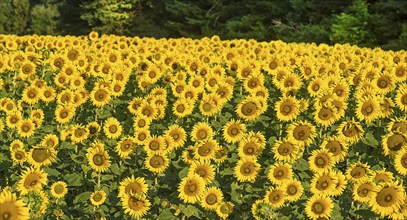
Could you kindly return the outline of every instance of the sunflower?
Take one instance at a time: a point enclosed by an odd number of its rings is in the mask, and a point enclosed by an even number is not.
[[[100,130],[100,126],[98,122],[94,121],[93,122],[89,122],[87,125],[87,129],[89,130],[89,137],[99,136],[98,135],[99,133],[101,129]]]
[[[314,126],[308,122],[306,121],[302,121],[291,124],[287,129],[288,137],[290,141],[294,141],[299,147],[306,146],[310,145],[313,141],[316,135],[316,130]]]
[[[381,94],[386,94],[393,90],[395,86],[395,83],[393,77],[388,73],[383,73],[379,75],[378,75],[374,78],[372,83],[374,86],[376,91]]]
[[[203,142],[197,143],[193,149],[194,151],[194,159],[198,160],[202,160],[206,161],[207,160],[213,159],[215,158],[215,154],[219,148],[219,145],[217,141],[212,139],[210,139],[208,140]]]
[[[43,186],[47,184],[47,173],[46,173],[41,169],[28,167],[22,172],[20,181],[18,183],[18,188],[21,193],[21,195],[24,195],[34,190],[41,190]]]
[[[243,136],[246,131],[246,127],[245,124],[241,123],[240,120],[234,120],[233,117],[230,121],[223,126],[223,139],[228,143],[232,144],[240,141],[244,136]]]
[[[345,121],[340,124],[337,129],[338,134],[341,139],[348,143],[354,143],[358,142],[361,137],[363,136],[364,132],[363,128],[362,127],[359,122],[354,121],[354,119],[350,120],[352,121]]]
[[[197,122],[193,127],[191,134],[191,139],[195,141],[201,142],[212,139],[213,137],[213,130],[208,123],[204,122]]]
[[[129,158],[129,155],[135,150],[136,144],[134,138],[130,137],[123,137],[117,144],[115,149],[118,154],[120,158],[124,159]]]
[[[376,97],[365,97],[357,102],[356,116],[360,121],[364,120],[368,123],[370,123],[379,117],[380,115],[381,110],[380,103]]]
[[[283,206],[286,201],[286,190],[283,188],[276,188],[272,187],[268,189],[264,198],[264,202],[270,205],[273,209],[277,209]]]
[[[312,151],[312,155],[308,158],[308,162],[310,167],[310,170],[315,173],[322,173],[330,171],[333,167],[335,163],[334,162],[333,155],[326,149],[318,149],[320,150],[316,150]]]
[[[238,152],[238,156],[242,158],[247,157],[251,157],[254,159],[258,157],[262,152],[263,149],[261,147],[257,141],[258,140],[254,137],[244,137],[239,143]]]
[[[197,174],[194,173],[185,177],[181,180],[181,182],[178,187],[179,196],[178,197],[186,203],[190,203],[194,204],[202,198],[204,191],[205,183],[204,179]]]
[[[187,136],[185,129],[180,126],[181,125],[174,124],[170,126],[167,129],[164,134],[171,136],[174,142],[174,147],[176,148],[184,146]]]
[[[144,163],[146,168],[150,171],[157,174],[161,174],[167,169],[169,165],[169,161],[168,157],[164,155],[151,153],[145,158],[145,162]]]
[[[285,192],[286,196],[285,197],[287,201],[291,202],[295,202],[299,200],[301,197],[304,191],[304,189],[300,181],[293,179],[291,180],[289,180],[283,183],[282,188],[285,189],[286,193]]]
[[[307,202],[306,204],[305,211],[308,217],[312,219],[318,219],[322,218],[329,219],[333,209],[334,205],[331,198],[328,197],[323,195],[313,195]]]
[[[40,89],[39,89],[35,86],[32,85],[24,89],[22,95],[22,100],[30,105],[33,105],[37,103],[40,99]]]
[[[199,109],[202,115],[205,116],[211,116],[215,115],[218,111],[217,106],[213,100],[207,95],[203,95],[203,97],[200,102],[199,105]]]
[[[400,174],[404,176],[407,176],[407,149],[405,148],[401,149],[403,150],[398,151],[395,157],[394,158],[394,164],[396,171]]]
[[[44,215],[47,211],[49,203],[48,193],[44,191],[40,190],[33,190],[35,191],[30,191],[28,194],[24,195],[23,199],[28,202],[27,203],[28,207],[30,210],[30,217],[35,219],[40,217]]]
[[[122,133],[123,129],[121,124],[120,123],[116,118],[112,117],[109,117],[105,122],[104,127],[103,125],[103,130],[106,136],[111,139],[116,139],[120,137]]]
[[[243,86],[245,90],[246,91],[250,93],[251,93],[257,89],[264,86],[264,75],[261,73],[256,73],[249,75],[248,78],[244,79],[243,82]]]
[[[331,126],[334,123],[340,118],[337,110],[333,104],[326,102],[320,105],[315,104],[314,121],[317,123],[325,127]]]
[[[387,128],[388,131],[391,131],[395,133],[399,133],[403,134],[407,133],[407,121],[404,117],[404,119],[398,118],[392,118],[390,122],[388,123]]]
[[[26,137],[27,138],[33,136],[35,132],[35,125],[33,121],[29,119],[25,119],[20,121],[17,127],[18,134],[22,137]]]
[[[292,97],[288,96],[289,97],[285,97],[281,98],[277,103],[276,101],[275,107],[277,114],[277,116],[278,120],[283,121],[290,121],[296,118],[300,114],[299,105],[299,101]]]
[[[55,89],[49,86],[45,86],[41,91],[40,95],[40,99],[44,101],[45,103],[49,103],[53,101],[54,100],[56,96],[56,92]]]
[[[73,125],[72,128],[71,140],[73,144],[80,143],[87,139],[89,134],[89,129],[88,131],[87,127],[79,125]]]
[[[372,191],[374,192],[370,198],[368,202],[369,206],[370,206],[372,211],[378,214],[383,218],[393,213],[397,212],[404,203],[406,199],[405,191],[402,184],[400,184],[396,181],[392,182],[383,183],[376,186],[374,188]]]
[[[367,179],[372,172],[370,169],[369,165],[359,162],[349,165],[346,172],[347,179],[352,182],[356,182],[361,181]]]
[[[365,180],[357,182],[353,185],[353,199],[356,201],[364,203],[370,202],[369,201],[374,194],[374,191],[373,191],[376,185],[370,180],[368,179]]]
[[[293,176],[292,167],[290,164],[286,163],[277,162],[271,166],[267,174],[267,178],[271,181],[270,182],[276,185],[281,185],[287,181],[292,180]]]
[[[102,107],[107,104],[108,104],[111,99],[111,91],[106,88],[95,88],[91,91],[90,96],[90,98],[92,102],[92,104],[96,106],[97,107]]]
[[[298,145],[286,138],[285,139],[277,141],[275,143],[272,147],[273,156],[275,160],[289,163],[293,162],[298,158],[299,154],[299,149]]]
[[[310,190],[313,194],[317,194],[331,196],[335,191],[336,186],[338,182],[336,175],[337,174],[332,171],[328,171],[330,172],[322,173],[316,173],[312,179],[310,185],[311,189]]]
[[[172,109],[173,114],[179,118],[182,118],[186,116],[191,114],[193,112],[194,104],[193,102],[187,99],[178,99],[178,100],[174,102]]]
[[[204,209],[209,211],[210,210],[215,211],[218,205],[222,202],[223,198],[223,194],[221,190],[219,188],[215,187],[208,187],[210,188],[206,188],[202,196],[201,202],[200,203],[201,205]]]
[[[151,135],[151,136],[147,138],[143,147],[147,154],[159,154],[161,155],[167,153],[165,147],[166,149],[164,137],[162,136]]]
[[[27,154],[23,148],[21,149],[10,150],[11,156],[13,163],[19,163],[21,166],[27,159]]]
[[[135,140],[136,144],[140,145],[144,145],[148,137],[150,137],[150,133],[149,129],[143,128],[139,129],[138,128],[135,132],[134,137],[135,135]]]
[[[66,183],[62,181],[59,181],[52,184],[51,187],[50,192],[51,190],[51,195],[56,198],[63,198],[67,193],[68,192],[67,185]]]
[[[128,177],[120,181],[119,190],[119,197],[121,198],[125,196],[123,195],[140,195],[147,194],[148,189],[148,185],[146,183],[144,178],[142,177],[140,177],[134,178],[134,175],[130,176],[132,177]]]
[[[127,107],[130,113],[134,114],[132,115],[137,115],[138,111],[138,110],[143,102],[143,98],[139,97],[136,97],[132,99],[132,100],[128,102],[128,107]]]
[[[110,158],[109,154],[105,150],[102,143],[102,145],[101,146],[97,145],[99,146],[90,147],[87,149],[87,153],[86,156],[90,167],[98,173],[107,171],[107,170],[110,166]]]
[[[309,84],[307,88],[307,90],[311,97],[315,97],[319,95],[321,91],[323,91],[326,87],[327,86],[321,78],[317,77],[315,77]]]
[[[75,113],[75,109],[69,106],[57,105],[55,112],[55,119],[58,123],[63,124],[64,124],[68,122],[74,117]]]
[[[46,167],[50,166],[53,162],[55,162],[57,157],[57,153],[55,149],[53,148],[44,148],[40,146],[36,146],[32,148],[31,149],[28,154],[27,159],[28,162],[35,167],[39,167],[43,166]]]
[[[394,220],[403,220],[407,218],[407,201],[405,201],[401,206],[399,210],[391,214],[389,217]]]
[[[223,147],[219,146],[218,149],[215,150],[214,157],[213,159],[217,165],[219,165],[224,162],[225,162],[228,157],[227,153],[225,149]]]
[[[98,206],[102,205],[105,201],[107,197],[105,192],[102,190],[97,191],[93,192],[90,196],[90,201],[93,206]]]
[[[258,99],[254,97],[249,96],[245,98],[245,99],[238,103],[235,111],[238,116],[246,121],[252,121],[257,119],[257,118],[260,114],[260,107],[258,101]]]
[[[209,161],[198,161],[193,163],[192,164],[188,170],[188,175],[192,175],[194,173],[198,174],[201,178],[202,177],[206,185],[210,183],[214,180],[215,176],[215,172],[214,168],[210,163]]]
[[[338,196],[342,195],[346,187],[348,182],[347,183],[346,177],[342,172],[338,171],[336,172],[334,172],[336,177],[337,181],[336,185],[334,189],[331,193],[330,195],[334,196]]]
[[[332,155],[333,163],[336,163],[344,160],[346,155],[348,151],[348,147],[347,143],[337,136],[332,136],[334,137],[326,137],[320,146],[321,149],[327,149]]]
[[[236,177],[239,182],[254,182],[260,170],[260,164],[256,161],[257,160],[252,158],[246,157],[247,158],[242,158],[238,161],[234,170],[234,173]]]
[[[407,111],[407,84],[402,84],[398,89],[395,98],[395,102],[397,107],[403,111]]]
[[[10,189],[5,189],[1,190],[0,195],[0,215],[2,219],[13,219],[26,220],[30,219],[30,212],[29,214],[30,209],[27,207],[26,203],[22,200],[17,198],[16,194],[12,193]]]
[[[143,195],[132,195],[126,194],[119,199],[121,199],[121,203],[123,207],[124,211],[124,213],[129,214],[132,218],[137,219],[138,219],[146,215],[150,208],[151,204],[149,200]]]

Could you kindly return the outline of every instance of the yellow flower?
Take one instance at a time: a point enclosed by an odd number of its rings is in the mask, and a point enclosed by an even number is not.
[[[368,203],[372,210],[374,212],[378,214],[383,218],[393,213],[398,212],[401,206],[406,200],[406,196],[405,191],[402,184],[401,186],[396,180],[395,182],[391,181],[392,182],[383,183],[377,186],[373,190],[373,194],[370,198]]]
[[[223,198],[223,194],[221,190],[219,188],[215,187],[209,187],[211,188],[206,188],[206,189],[203,194],[200,205],[206,210],[210,210],[215,211],[220,203],[222,202]]]
[[[55,119],[58,123],[63,124],[67,123],[68,122],[74,117],[75,113],[75,109],[69,106],[58,105],[56,108],[55,113]]]
[[[293,180],[289,180],[283,183],[282,188],[285,189],[286,193],[286,200],[291,202],[295,202],[299,200],[301,197],[304,191],[304,189],[300,181],[292,179]]]
[[[169,135],[174,141],[174,147],[177,148],[184,146],[185,142],[187,137],[185,129],[179,125],[175,124],[174,124],[170,126],[169,126],[167,130],[165,131],[165,135]]]
[[[121,203],[123,207],[125,213],[129,215],[133,218],[138,219],[146,215],[150,208],[151,204],[147,198],[143,195],[133,195],[125,194],[121,199]]]
[[[293,176],[292,167],[290,164],[286,163],[276,162],[278,163],[273,164],[270,168],[267,175],[268,178],[273,184],[280,185],[284,184],[287,181],[292,180]]]
[[[136,144],[134,138],[128,137],[124,137],[117,143],[116,148],[116,152],[118,153],[119,157],[125,159],[125,158],[129,158],[129,155],[135,150]]]
[[[11,192],[12,191],[6,188],[7,189],[2,189],[0,193],[0,216],[4,219],[13,219],[26,220],[30,219],[30,217],[29,208],[28,208],[23,200],[17,198],[16,194]]]
[[[380,104],[377,98],[375,97],[365,97],[357,102],[356,116],[360,121],[364,120],[368,123],[370,123],[379,117],[381,111]]]
[[[220,218],[224,219],[228,218],[228,217],[233,211],[233,207],[234,207],[233,203],[229,202],[222,202],[218,204],[216,211],[217,214]]]
[[[405,148],[401,149],[403,150],[398,151],[395,157],[394,158],[394,164],[396,171],[400,174],[404,176],[407,176],[407,149]]]
[[[224,140],[228,143],[234,143],[239,142],[244,136],[245,131],[246,133],[246,128],[245,124],[241,123],[240,120],[237,120],[231,119],[228,123],[223,126],[223,136]]]
[[[173,114],[179,118],[183,118],[184,117],[191,114],[193,110],[193,102],[187,99],[178,99],[178,100],[174,102],[172,110]]]
[[[128,177],[120,181],[119,190],[119,195],[117,195],[121,198],[125,196],[123,195],[140,195],[147,194],[148,189],[148,185],[146,183],[144,178],[143,177],[139,177],[135,178],[133,174],[131,177]]]
[[[300,113],[300,108],[299,110],[300,105],[299,101],[292,97],[287,96],[289,97],[282,97],[275,105],[275,109],[277,113],[277,116],[278,120],[283,121],[290,121],[296,118]]]
[[[374,194],[374,191],[375,185],[371,180],[367,179],[362,181],[356,182],[353,186],[353,199],[356,201],[364,203],[370,202],[369,201]]]
[[[314,195],[307,201],[306,205],[305,210],[308,217],[312,219],[326,218],[330,218],[334,205],[331,198],[321,195]]]
[[[200,142],[205,142],[203,141],[209,140],[213,138],[213,130],[208,123],[204,122],[199,122],[194,125],[192,130],[191,135],[192,140]]]
[[[194,173],[185,177],[181,180],[181,182],[178,187],[179,196],[178,196],[182,201],[186,203],[190,203],[194,204],[202,198],[204,191],[205,184],[204,179],[197,174]]]
[[[288,137],[290,141],[294,141],[300,146],[298,147],[306,146],[310,145],[313,141],[313,140],[316,136],[316,131],[315,126],[306,121],[300,121],[290,125],[287,129]]]
[[[401,85],[400,85],[397,91],[395,99],[396,106],[400,109],[405,112],[407,111],[407,84],[403,84]]]
[[[340,138],[349,143],[354,143],[358,142],[361,137],[363,136],[364,132],[364,131],[359,122],[355,122],[353,118],[351,121],[345,121],[340,124],[337,129],[338,134]]]
[[[238,103],[238,104],[235,111],[238,116],[246,121],[253,121],[257,119],[261,112],[260,111],[260,104],[257,98],[249,96],[245,98],[245,99]]]
[[[277,209],[282,207],[286,201],[286,191],[284,188],[276,187],[278,188],[272,187],[268,189],[264,198],[264,202],[270,205],[273,209]]]
[[[291,141],[286,138],[285,139],[277,141],[276,142],[272,147],[273,156],[276,160],[284,162],[293,162],[298,158],[299,154],[299,148],[297,144],[292,141]]]
[[[315,174],[311,181],[310,185],[311,189],[310,190],[313,194],[330,196],[334,194],[335,193],[335,189],[337,185],[338,181],[338,179],[336,175],[337,174],[332,171],[324,173],[319,173]]]
[[[164,155],[151,153],[152,154],[148,154],[146,158],[144,163],[146,168],[150,171],[154,173],[161,174],[168,168],[169,164],[169,159],[168,157]]]
[[[107,197],[106,198],[106,193],[102,190],[98,190],[100,191],[96,191],[92,193],[90,197],[90,202],[91,200],[92,205],[97,206],[98,206],[102,205],[105,201]]]
[[[107,171],[107,170],[110,166],[110,157],[107,152],[108,151],[104,151],[103,144],[100,146],[96,146],[92,147],[88,147],[86,156],[88,161],[89,166],[98,173]]]
[[[34,190],[41,190],[43,186],[47,184],[47,173],[45,173],[42,169],[29,167],[22,172],[20,181],[18,183],[18,188],[22,195],[24,195]]]
[[[35,86],[30,86],[26,88],[25,88],[22,94],[22,100],[27,103],[31,105],[35,104],[39,101],[40,97],[40,89],[39,89]]]
[[[62,181],[59,181],[52,184],[51,187],[50,192],[51,190],[51,195],[56,198],[63,198],[67,193],[68,192],[67,185],[66,183]]]
[[[188,170],[188,175],[192,175],[194,173],[198,174],[201,178],[202,177],[206,185],[210,183],[214,180],[215,176],[215,172],[214,168],[210,163],[209,161],[198,161],[193,163],[192,164]]]
[[[238,161],[234,171],[236,177],[239,182],[254,182],[260,170],[260,164],[254,159],[247,157],[246,158],[242,158]]]
[[[145,152],[146,150],[147,154],[157,154],[161,155],[167,153],[166,150],[165,141],[163,137],[161,136],[152,135],[146,139],[144,146],[143,145]]]
[[[332,155],[328,150],[324,149],[318,149],[320,150],[316,150],[312,151],[312,155],[308,158],[308,161],[310,166],[310,170],[315,173],[321,172],[319,173],[321,173],[330,171],[333,167],[335,163],[334,162]]]
[[[91,91],[90,96],[90,98],[94,106],[95,105],[97,107],[102,107],[107,104],[108,104],[111,99],[111,91],[106,88],[95,88]]]
[[[320,146],[321,149],[327,149],[332,155],[333,163],[336,163],[344,160],[346,155],[348,151],[348,147],[347,143],[337,136],[333,136],[329,137],[326,137]]]
[[[28,154],[27,159],[28,162],[35,167],[40,167],[42,166],[47,167],[51,165],[52,163],[56,161],[57,153],[55,149],[53,148],[44,148],[40,146],[36,146],[32,148],[31,149]]]
[[[123,128],[119,121],[115,118],[113,117],[109,117],[105,122],[103,129],[106,136],[111,139],[116,139],[120,137],[122,133]]]
[[[22,137],[28,137],[26,138],[33,136],[35,132],[35,125],[33,121],[29,119],[24,119],[26,120],[21,120],[17,127],[18,134]]]

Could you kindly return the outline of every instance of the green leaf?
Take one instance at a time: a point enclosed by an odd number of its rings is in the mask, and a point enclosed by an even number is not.
[[[188,171],[188,168],[190,167],[184,167],[179,173],[179,178],[181,178],[181,179],[185,177],[187,175]]]
[[[120,175],[121,171],[120,173],[120,169],[117,164],[112,164],[110,167],[111,172],[116,175]]]
[[[170,209],[167,209],[163,211],[163,213],[162,211],[158,217],[158,220],[177,220],[178,218],[174,216]]]
[[[379,143],[378,142],[375,138],[372,133],[368,132],[370,133],[366,133],[365,138],[362,138],[362,142],[367,145],[373,146],[376,147],[374,146],[378,146]]]
[[[44,131],[46,133],[50,133],[54,131],[55,127],[56,126],[47,125],[42,127],[42,131]]]
[[[191,205],[185,206],[181,204],[180,206],[179,204],[180,211],[185,215],[188,217],[190,217],[194,216],[199,217],[199,211],[196,207]]]
[[[74,174],[68,174],[64,176],[64,180],[67,182],[68,186],[82,186],[83,178],[80,174],[72,173]]]
[[[339,219],[337,220],[343,219],[343,218],[341,214],[341,209],[338,203],[334,203],[334,206],[331,216],[332,219]]]
[[[92,192],[85,192],[83,193],[82,193],[76,196],[74,200],[74,203],[81,203],[85,201],[89,200],[90,196],[91,196]]]
[[[57,170],[52,168],[46,168],[48,167],[42,169],[50,176],[56,176],[56,177],[60,175],[60,174]]]
[[[357,210],[353,213],[360,216],[361,216],[365,219],[369,219],[374,216],[376,215],[370,210],[364,209],[360,209],[362,210]]]
[[[233,175],[234,174],[234,170],[231,168],[227,168],[221,171],[220,170],[220,174],[223,176],[228,175]]]

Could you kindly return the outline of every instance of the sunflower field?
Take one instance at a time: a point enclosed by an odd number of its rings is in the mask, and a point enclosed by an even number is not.
[[[252,219],[407,219],[406,175],[407,170],[407,51],[388,51],[345,45],[286,43],[281,41],[259,42],[252,40],[222,40],[217,36],[199,39],[162,39],[101,35],[93,31],[88,36],[28,36],[0,35],[0,219]]]

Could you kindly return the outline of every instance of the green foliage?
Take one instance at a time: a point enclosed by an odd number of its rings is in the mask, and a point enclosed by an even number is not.
[[[13,34],[23,34],[27,26],[30,10],[30,5],[29,0],[2,0],[0,3],[0,33]]]
[[[369,33],[368,24],[369,17],[368,6],[365,0],[355,0],[349,8],[344,12],[338,15],[333,23],[331,28],[332,30],[330,38],[334,43],[347,43],[359,45],[366,45],[372,44],[371,33]]]
[[[39,5],[35,5],[31,10],[30,24],[29,27],[30,32],[43,35],[48,35],[57,33],[58,21],[60,14],[57,5],[47,5],[41,4]]]
[[[94,0],[83,3],[81,7],[84,11],[80,18],[84,20],[96,31],[111,34],[122,34],[129,23],[134,14],[137,4],[138,0],[126,0],[122,1],[116,0]]]

